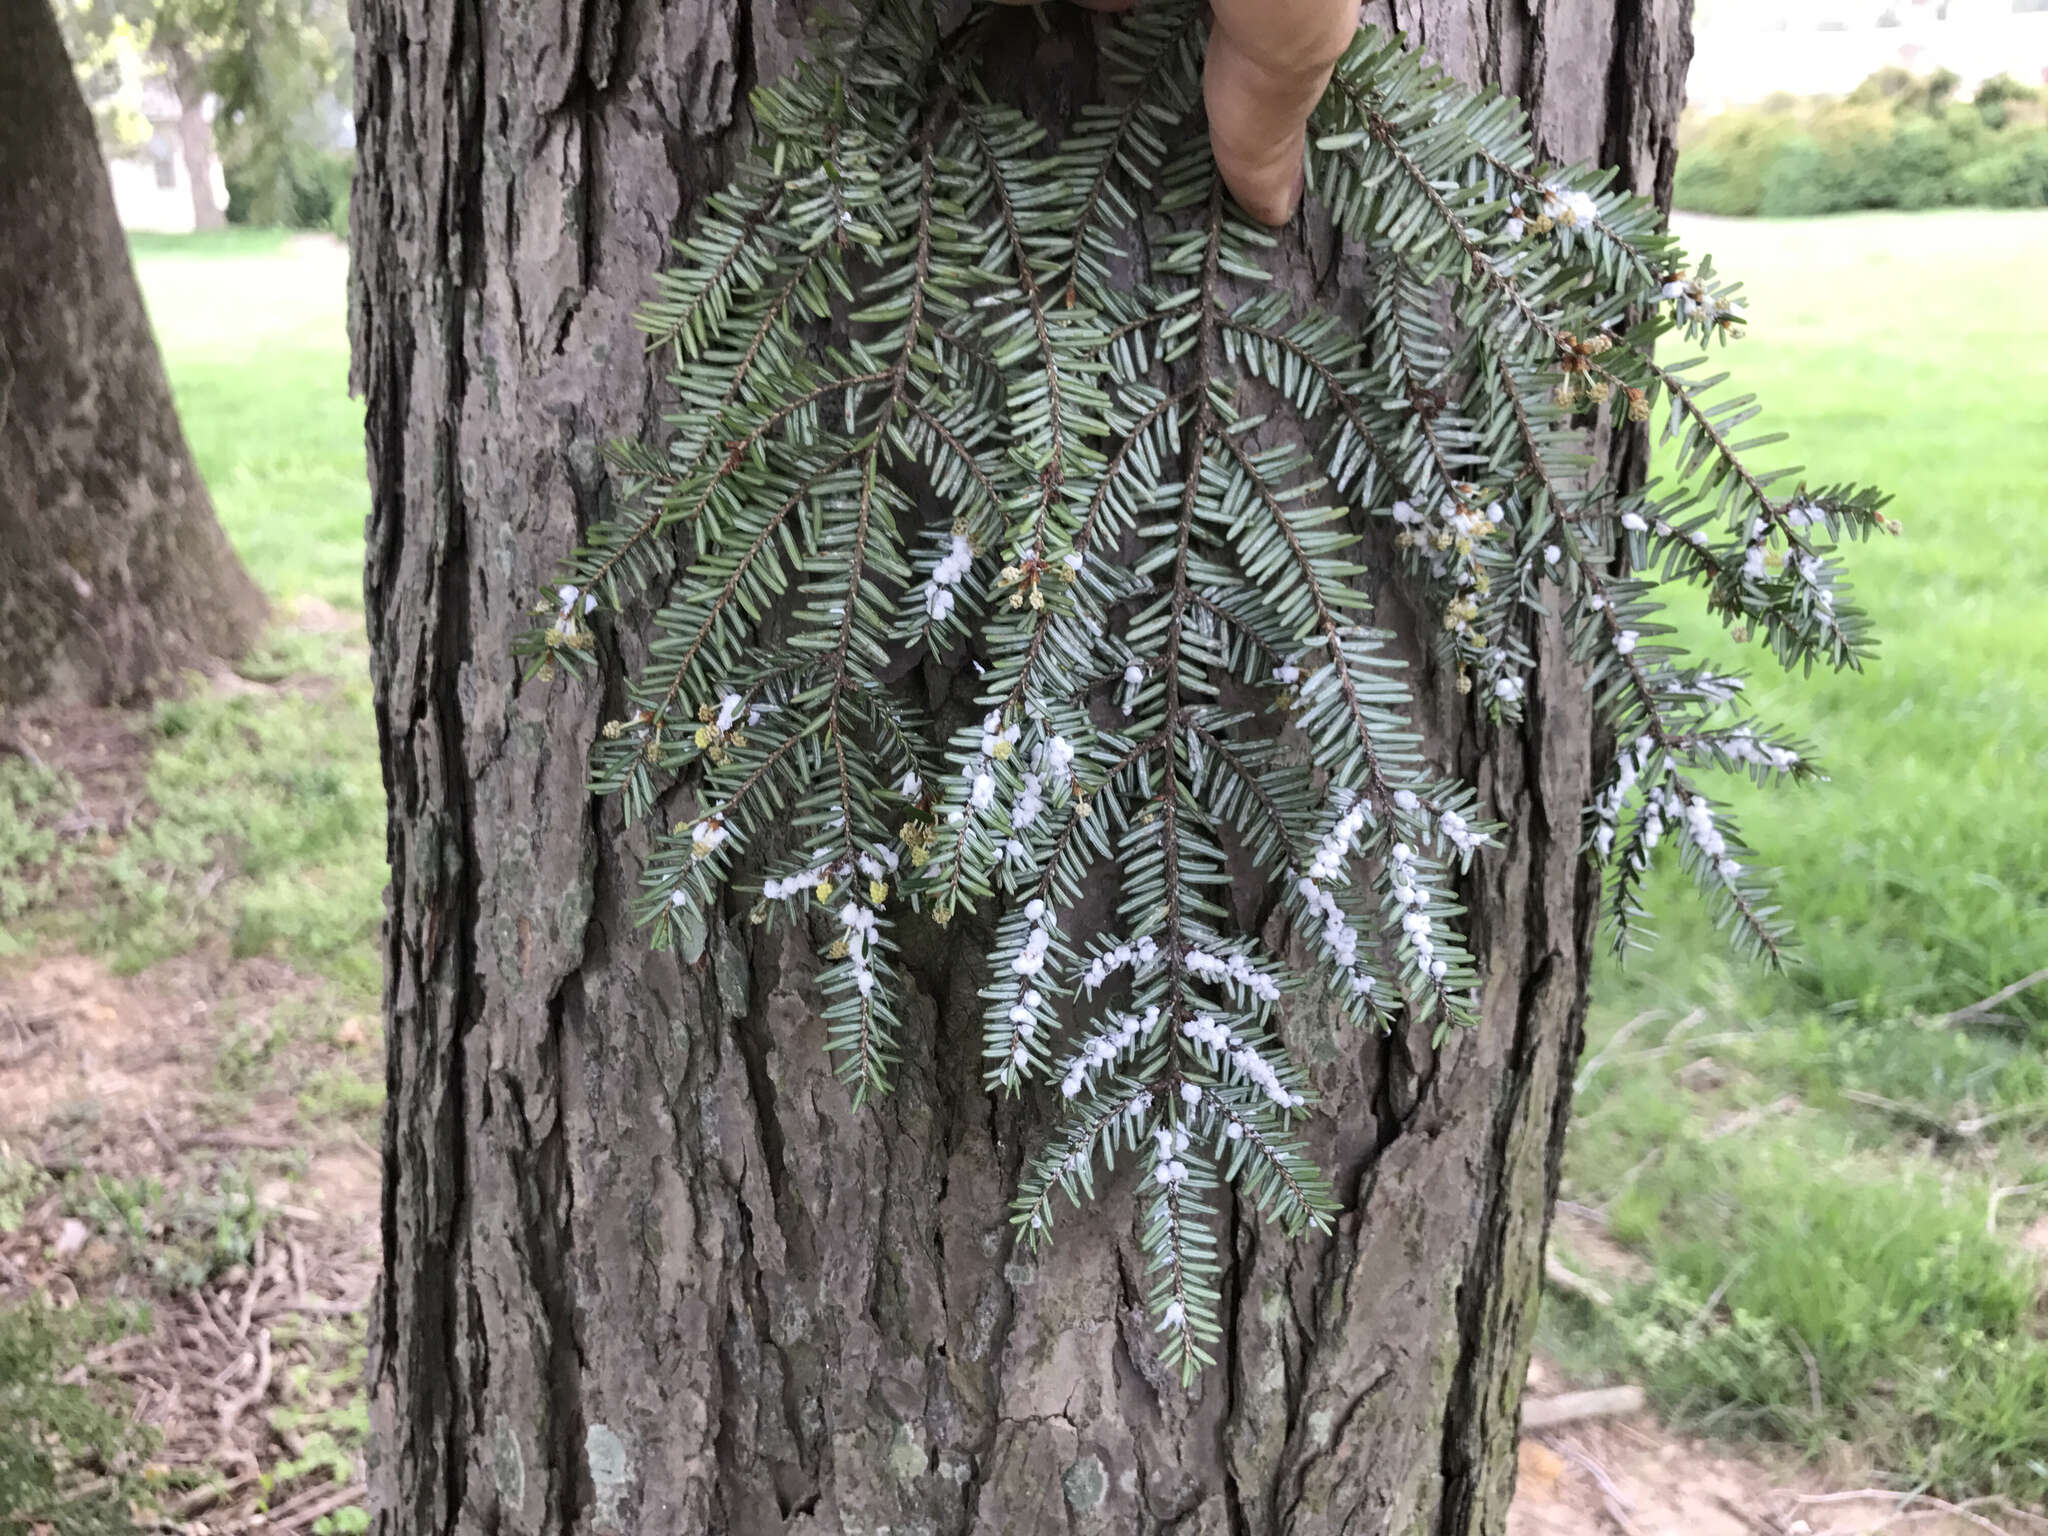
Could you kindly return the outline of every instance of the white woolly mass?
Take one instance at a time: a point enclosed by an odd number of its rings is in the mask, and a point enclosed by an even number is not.
[[[1240,954],[1218,955],[1199,950],[1189,950],[1183,958],[1183,963],[1189,972],[1204,979],[1231,985],[1265,1002],[1277,1003],[1281,994],[1278,984],[1270,977],[1255,968]]]
[[[1229,1062],[1244,1079],[1260,1089],[1275,1105],[1283,1109],[1300,1108],[1305,1102],[1305,1095],[1287,1090],[1274,1066],[1257,1049],[1210,1016],[1199,1015],[1181,1024],[1181,1034],[1196,1044],[1210,1049]],[[1198,1101],[1199,1093],[1194,1084],[1184,1084],[1183,1096],[1190,1105]]]
[[[1148,934],[1131,943],[1120,944],[1093,960],[1082,978],[1082,986],[1090,991],[1103,985],[1109,976],[1127,966],[1134,967],[1137,974],[1142,974],[1155,964],[1159,954],[1159,945]]]
[[[1557,224],[1566,227],[1581,226],[1590,229],[1598,220],[1598,208],[1595,199],[1584,191],[1565,187],[1555,182],[1546,182],[1542,187],[1543,213]]]
[[[1066,1068],[1062,1082],[1062,1095],[1070,1099],[1078,1096],[1098,1071],[1112,1064],[1131,1050],[1156,1027],[1160,1016],[1158,1006],[1151,1006],[1141,1015],[1109,1013],[1107,1028],[1081,1042]]]
[[[848,902],[838,913],[842,926],[842,940],[846,946],[848,962],[854,977],[856,989],[863,998],[869,997],[875,989],[876,979],[869,956],[877,935],[878,919],[873,910],[857,902]]]

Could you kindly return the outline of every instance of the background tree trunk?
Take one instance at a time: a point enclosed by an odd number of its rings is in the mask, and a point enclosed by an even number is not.
[[[372,1313],[373,1493],[381,1532],[1039,1533],[1495,1532],[1509,1500],[1518,1403],[1580,1029],[1597,887],[1577,848],[1596,752],[1585,700],[1556,634],[1543,634],[1527,743],[1475,732],[1443,679],[1423,680],[1446,760],[1477,779],[1514,830],[1469,890],[1489,1003],[1481,1026],[1433,1054],[1426,1039],[1362,1040],[1316,1069],[1341,1117],[1315,1133],[1348,1206],[1334,1239],[1287,1242],[1238,1215],[1223,1358],[1190,1396],[1168,1383],[1152,1355],[1127,1199],[1071,1221],[1035,1267],[1013,1249],[1005,1208],[1029,1113],[983,1095],[974,962],[905,929],[920,984],[896,1094],[859,1114],[828,1070],[807,943],[716,929],[699,965],[649,954],[627,915],[638,855],[583,789],[587,746],[617,703],[583,682],[522,683],[510,649],[556,560],[609,495],[598,444],[649,429],[659,392],[629,318],[693,199],[720,182],[745,87],[803,46],[796,19],[772,0],[359,0],[353,333],[375,491],[366,590],[391,824],[384,1281]],[[1609,159],[1632,185],[1667,194],[1688,43],[1686,0],[1550,0],[1542,6],[1406,0],[1391,19],[1463,77],[1500,81],[1530,101],[1549,153]],[[1078,11],[1043,35],[1021,14],[998,44],[1073,98],[1093,77]]]
[[[0,0],[0,262],[0,705],[41,697],[122,703],[150,693],[186,664],[240,654],[259,626],[265,605],[222,534],[184,439],[121,229],[91,119],[46,0]]]
[[[226,224],[225,211],[215,197],[212,176],[217,144],[212,123],[206,112],[207,92],[203,78],[185,46],[175,44],[167,49],[170,79],[180,107],[178,133],[181,155],[187,171],[195,231],[222,229]]]

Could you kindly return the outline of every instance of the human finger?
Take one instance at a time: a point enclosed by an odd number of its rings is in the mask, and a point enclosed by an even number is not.
[[[1227,186],[1245,210],[1266,224],[1280,224],[1292,215],[1301,195],[1307,120],[1358,27],[1358,0],[1212,0],[1213,17],[1204,75],[1204,92],[1215,160]]]

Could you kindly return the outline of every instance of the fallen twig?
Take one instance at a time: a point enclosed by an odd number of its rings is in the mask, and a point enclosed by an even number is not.
[[[241,1414],[248,1408],[260,1402],[268,1392],[272,1377],[272,1359],[270,1333],[266,1327],[256,1334],[256,1374],[254,1382],[245,1392],[216,1401],[219,1424],[219,1439],[223,1452],[228,1447],[232,1431]]]
[[[1601,1067],[1642,1027],[1665,1016],[1661,1009],[1651,1009],[1640,1014],[1620,1026],[1606,1044],[1585,1063],[1577,1075],[1573,1085],[1574,1094],[1582,1093]]]
[[[1686,1333],[1688,1339],[1695,1337],[1711,1318],[1735,1280],[1744,1272],[1752,1261],[1752,1256],[1744,1255],[1731,1266],[1688,1323]]]
[[[1843,1096],[1854,1103],[1886,1112],[1924,1129],[1941,1142],[1958,1142],[1972,1140],[1994,1127],[2012,1120],[2048,1115],[2048,1101],[2028,1103],[1952,1121],[1920,1107],[1857,1089],[1843,1089]]]
[[[1818,1494],[1801,1494],[1779,1489],[1778,1496],[1788,1497],[1794,1506],[1827,1505],[1851,1502],[1896,1501],[1894,1514],[1873,1531],[1900,1520],[1944,1516],[1958,1518],[1994,1536],[2012,1536],[2008,1530],[1975,1511],[1970,1505],[1984,1502],[1975,1500],[1960,1504],[1942,1500],[1927,1494],[1874,1488],[1865,1488]]]
[[[1642,1411],[1646,1405],[1645,1393],[1639,1385],[1622,1386],[1565,1393],[1543,1398],[1527,1399],[1523,1402],[1522,1428],[1525,1433],[1536,1433],[1578,1422],[1629,1416]]]
[[[1570,1269],[1552,1253],[1545,1253],[1545,1279],[1554,1288],[1585,1301],[1602,1311],[1613,1306],[1613,1296],[1598,1284]]]
[[[249,1472],[224,1481],[211,1482],[189,1492],[165,1508],[163,1513],[173,1520],[184,1521],[217,1503],[224,1502],[258,1480],[259,1474]]]
[[[1939,1021],[1943,1026],[1953,1027],[1973,1022],[1984,1022],[1998,1005],[2048,980],[2048,967],[2044,967],[1977,1002],[1947,1014]]]
[[[1562,1439],[1556,1442],[1557,1447],[1589,1474],[1599,1488],[1610,1520],[1627,1536],[1633,1536],[1634,1527],[1629,1517],[1630,1504],[1603,1465],[1574,1440]]]
[[[1987,1205],[1986,1228],[1987,1235],[1995,1235],[1998,1209],[2006,1197],[2038,1193],[2048,1189],[2048,1183],[2037,1182],[2022,1185],[1995,1187],[1991,1190]]]
[[[1821,1378],[1816,1357],[1796,1328],[1786,1324],[1786,1330],[1797,1347],[1807,1369],[1812,1414],[1817,1424],[1824,1415],[1824,1401]]]
[[[366,1498],[366,1489],[360,1481],[352,1481],[339,1489],[315,1498],[309,1495],[301,1495],[268,1511],[255,1512],[240,1523],[238,1529],[270,1529],[286,1531],[304,1529],[325,1516]]]
[[[1787,1094],[1768,1104],[1754,1107],[1731,1115],[1710,1127],[1705,1134],[1707,1140],[1714,1140],[1752,1128],[1773,1115],[1791,1113],[1801,1108],[1802,1100],[1796,1095]]]

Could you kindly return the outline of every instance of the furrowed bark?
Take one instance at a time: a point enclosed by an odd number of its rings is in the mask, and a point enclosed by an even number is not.
[[[790,11],[736,0],[359,0],[353,331],[375,491],[366,589],[391,823],[384,1283],[373,1316],[374,1501],[386,1536],[478,1531],[796,1533],[1171,1532],[1242,1536],[1498,1531],[1510,1492],[1516,1419],[1581,1021],[1597,894],[1578,830],[1597,755],[1585,699],[1556,632],[1543,632],[1526,736],[1475,731],[1445,677],[1422,678],[1440,753],[1479,781],[1512,832],[1469,889],[1489,1000],[1481,1026],[1433,1052],[1426,1038],[1350,1039],[1315,1066],[1333,1115],[1316,1132],[1347,1206],[1333,1238],[1289,1242],[1238,1212],[1224,1358],[1187,1394],[1155,1362],[1127,1195],[1066,1221],[1051,1253],[1031,1263],[1012,1245],[1005,1204],[1032,1127],[1027,1111],[981,1092],[975,963],[961,948],[907,926],[915,999],[896,1093],[857,1114],[823,1054],[813,951],[802,933],[717,928],[699,964],[649,954],[627,915],[642,850],[583,789],[587,747],[617,701],[584,681],[522,682],[511,648],[557,558],[610,495],[598,445],[651,428],[660,393],[630,318],[666,245],[737,146],[743,88],[804,45]],[[1613,158],[1635,187],[1665,185],[1686,47],[1684,1],[1559,0],[1537,11],[1426,0],[1387,15],[1462,76],[1500,80],[1532,102],[1549,153]],[[1042,35],[1023,14],[1000,40],[1046,98],[1087,88],[1085,23],[1069,14]]]
[[[36,700],[127,704],[171,683],[180,668],[239,655],[260,626],[265,605],[223,536],[184,439],[121,229],[92,123],[46,0],[0,0],[0,254],[0,706]]]

